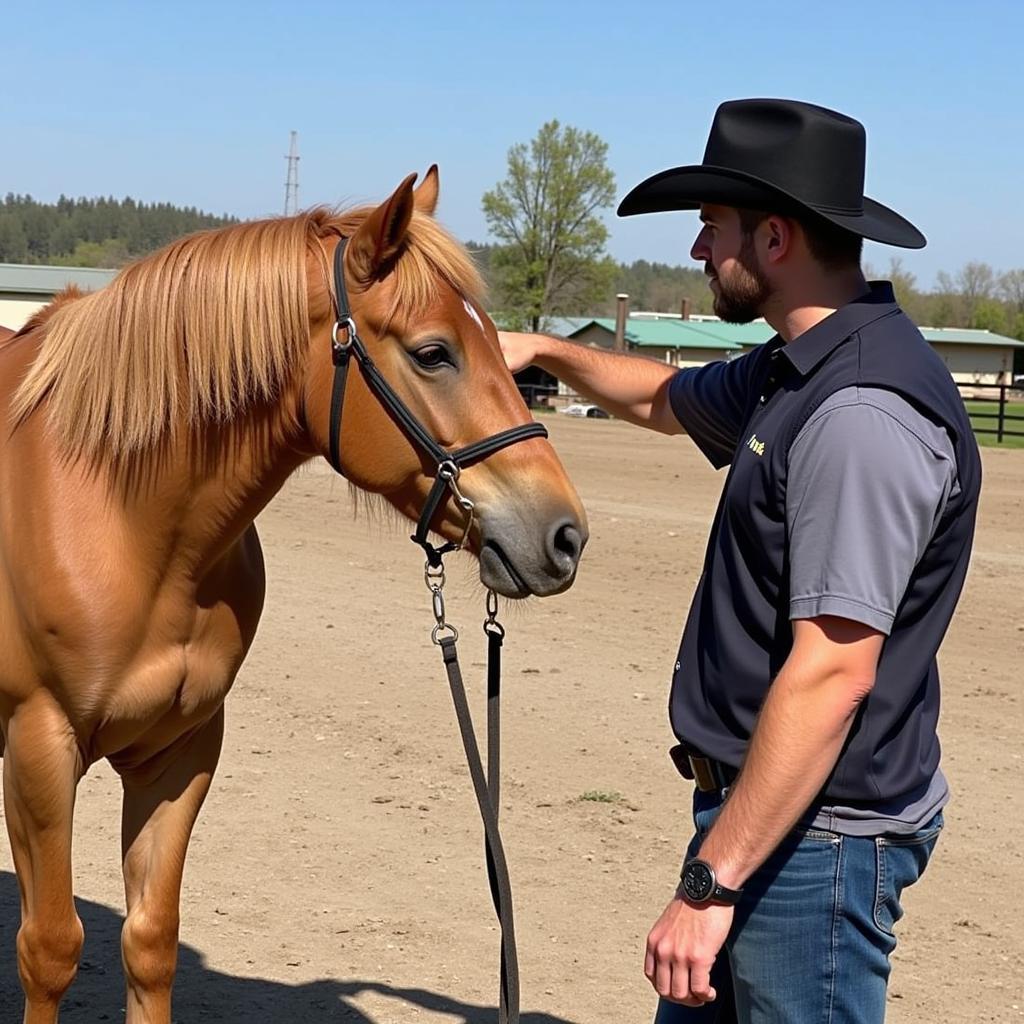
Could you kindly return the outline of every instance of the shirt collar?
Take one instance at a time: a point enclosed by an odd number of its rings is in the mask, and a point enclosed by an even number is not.
[[[869,283],[869,291],[831,314],[789,343],[781,344],[778,349],[802,376],[806,376],[817,366],[840,344],[857,331],[869,323],[898,309],[891,283],[886,281],[875,281]]]

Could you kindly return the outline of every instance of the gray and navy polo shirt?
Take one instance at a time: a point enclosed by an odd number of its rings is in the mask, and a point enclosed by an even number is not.
[[[815,809],[818,824],[856,834],[911,830],[941,807],[947,797],[935,731],[939,701],[935,656],[962,587],[973,531],[981,465],[964,408],[949,372],[896,305],[889,285],[881,284],[786,345],[778,337],[739,359],[680,372],[671,383],[670,399],[677,418],[712,464],[729,469],[677,662],[671,701],[672,726],[682,739],[727,764],[740,766],[764,695],[792,647],[792,620],[832,614],[864,623],[886,634],[874,690],[863,703],[843,753]]]

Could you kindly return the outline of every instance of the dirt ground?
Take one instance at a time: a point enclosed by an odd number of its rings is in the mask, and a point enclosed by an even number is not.
[[[484,875],[481,834],[440,660],[429,641],[430,605],[408,531],[354,516],[347,487],[322,464],[295,477],[259,521],[268,563],[268,605],[256,643],[228,701],[227,739],[218,777],[197,827],[185,876],[176,1017],[181,1022],[404,1024],[488,1024],[496,1020],[497,936]],[[669,674],[721,481],[685,439],[662,438],[613,422],[548,417],[552,438],[587,505],[592,535],[576,586],[566,595],[507,610],[502,822],[515,892],[525,1024],[632,1024],[649,1021],[655,1000],[641,969],[644,935],[673,890],[688,831],[688,788],[670,767],[666,705]],[[1012,1021],[1024,1016],[1022,729],[1024,451],[989,450],[974,565],[960,610],[943,651],[945,768],[955,792],[945,832],[925,879],[907,893],[890,993],[892,1023]],[[123,1018],[118,937],[121,915],[118,785],[107,765],[97,765],[81,784],[76,824],[75,879],[87,937],[82,969],[65,1002],[62,1022],[118,1021]],[[459,556],[450,567],[449,619],[464,627],[463,662],[481,709],[483,595],[470,560]],[[0,842],[0,1022],[21,1020],[14,951],[18,901],[8,848]]]

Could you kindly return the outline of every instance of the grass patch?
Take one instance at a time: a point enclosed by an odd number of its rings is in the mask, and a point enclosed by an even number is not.
[[[581,794],[577,799],[578,802],[589,802],[613,804],[622,802],[624,798],[622,794],[616,791],[590,790]]]
[[[965,402],[972,426],[976,430],[995,431],[999,423],[996,418],[999,408],[998,402],[990,401],[969,400]],[[975,435],[979,445],[989,447],[1024,449],[1024,437],[1005,436],[1001,444],[994,433],[981,433]],[[1011,402],[1006,405],[1006,417],[1016,416],[1024,417],[1024,402]],[[1018,419],[1006,418],[1004,426],[1006,430],[1024,433],[1024,418]]]

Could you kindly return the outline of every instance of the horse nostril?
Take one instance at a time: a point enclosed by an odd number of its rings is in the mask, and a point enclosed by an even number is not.
[[[578,562],[583,546],[583,539],[580,531],[574,522],[565,522],[556,527],[549,533],[548,542],[548,553],[550,558],[560,570],[567,573],[574,570]]]

